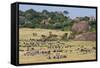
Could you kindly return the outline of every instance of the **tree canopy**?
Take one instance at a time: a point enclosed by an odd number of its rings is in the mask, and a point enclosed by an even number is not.
[[[36,28],[40,28],[53,29],[69,30],[70,30],[75,21],[75,20],[72,19],[68,16],[69,12],[65,10],[63,12],[53,11],[49,12],[49,11],[44,9],[44,10],[40,12],[36,11],[33,9],[29,9],[25,11],[19,10],[19,26],[22,27]],[[88,20],[90,20],[90,17],[86,16],[82,17],[76,17],[78,20],[83,21],[81,20],[87,21],[89,21],[89,23],[89,24],[91,27],[92,28],[91,31],[95,31],[96,25],[95,26],[96,21],[90,21]]]

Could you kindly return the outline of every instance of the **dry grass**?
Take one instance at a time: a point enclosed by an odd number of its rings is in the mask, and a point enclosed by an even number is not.
[[[25,50],[23,51],[19,51],[20,55],[19,56],[19,62],[20,64],[27,63],[34,63],[49,62],[53,62],[66,61],[70,61],[85,60],[91,60],[96,59],[96,53],[94,48],[93,50],[93,46],[95,49],[96,45],[96,41],[72,41],[74,40],[65,41],[61,40],[60,42],[65,44],[62,45],[61,43],[60,46],[60,48],[52,48],[58,46],[60,44],[58,43],[56,42],[58,41],[50,41],[53,43],[53,47],[52,45],[51,48],[47,48],[51,46],[47,44],[49,42],[45,42],[45,45],[39,46],[38,47],[36,46],[29,47],[32,48],[36,49],[31,52],[34,52],[36,50],[41,52],[42,51],[48,51],[48,50],[52,52],[49,54],[50,55],[46,54],[47,55],[38,54],[33,56],[29,55],[31,56],[24,56],[23,54],[27,52],[26,49],[27,51],[27,47],[23,47],[21,46],[26,46],[26,45],[22,43],[24,42],[29,44],[29,43],[33,41],[23,41],[25,40],[29,40],[30,38],[33,39],[40,39],[41,37],[41,35],[45,35],[48,36],[50,31],[54,34],[58,35],[58,37],[61,37],[64,33],[68,33],[67,32],[58,30],[54,30],[42,29],[34,29],[24,28],[20,28],[19,31],[20,46],[19,49],[21,50]],[[63,56],[63,55],[68,57],[64,58],[56,59],[52,58],[57,54],[58,54],[62,56]],[[79,50],[83,48],[86,48],[87,50],[87,52],[82,52]],[[53,52],[55,50],[61,50],[64,52]],[[33,36],[33,33],[37,33],[37,36]],[[51,56],[51,59],[48,59],[48,56]],[[37,42],[40,44],[41,44],[41,42]]]

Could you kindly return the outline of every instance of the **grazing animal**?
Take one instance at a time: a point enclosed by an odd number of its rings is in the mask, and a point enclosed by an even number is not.
[[[41,35],[42,39],[41,37],[41,41],[46,41],[47,38],[46,35]]]
[[[33,33],[32,32],[33,36],[37,36],[37,33]]]
[[[92,49],[96,50],[96,47],[92,47]]]
[[[42,38],[46,38],[46,36],[45,35],[41,35]]]
[[[91,52],[91,50],[86,48],[84,48],[80,49],[81,53],[82,51],[84,55],[85,54],[89,52]]]
[[[53,32],[49,32],[49,37],[57,37],[57,35],[53,34],[51,33]]]
[[[47,40],[57,40],[58,38],[57,39],[58,36],[54,34],[51,33],[53,32],[49,32],[49,37],[48,35]]]

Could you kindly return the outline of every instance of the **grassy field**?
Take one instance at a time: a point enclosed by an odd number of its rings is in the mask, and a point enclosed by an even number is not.
[[[27,63],[34,63],[49,62],[53,62],[66,61],[70,61],[85,60],[91,60],[96,59],[96,41],[80,41],[68,40],[64,41],[66,40],[62,40],[60,39],[64,33],[71,33],[70,31],[66,32],[67,31],[53,30],[47,29],[43,29],[35,28],[37,29],[25,28],[20,28],[19,31],[19,41],[20,39],[19,44],[19,62],[20,64]],[[49,32],[52,32],[52,34],[57,35],[57,40],[49,41],[44,41],[40,40],[42,39],[49,36]],[[46,37],[42,37],[42,35],[44,36]]]

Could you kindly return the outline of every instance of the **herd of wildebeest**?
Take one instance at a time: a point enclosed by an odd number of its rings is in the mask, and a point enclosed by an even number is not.
[[[92,54],[93,52],[95,55],[96,49],[96,48],[95,44],[90,44],[86,42],[88,41],[83,41],[87,44],[82,43],[84,44],[69,44],[74,42],[71,42],[71,41],[73,38],[74,37],[70,35],[71,33],[72,32],[65,33],[61,36],[59,37],[58,35],[54,34],[50,31],[48,36],[43,34],[43,36],[42,34],[40,39],[29,38],[31,39],[29,39],[19,40],[20,48],[19,50],[22,56],[33,56],[40,55],[46,57],[48,58],[46,59],[56,59],[67,58],[69,53],[70,55],[71,53],[74,54],[74,53],[78,55]],[[33,38],[35,35],[35,38],[38,34],[36,33],[32,33]],[[90,43],[92,42],[96,42],[94,41],[90,41]],[[66,42],[70,42],[70,43],[69,43]]]

